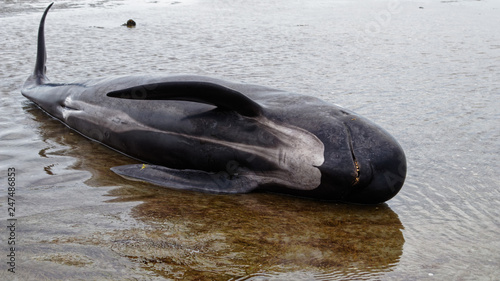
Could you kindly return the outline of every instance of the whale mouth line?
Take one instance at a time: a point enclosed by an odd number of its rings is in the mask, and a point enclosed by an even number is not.
[[[360,181],[361,174],[360,170],[360,166],[358,161],[354,152],[353,143],[351,135],[351,133],[348,127],[344,124],[347,134],[348,139],[348,143],[352,158],[355,169],[355,174],[354,179],[351,183],[351,186],[353,186],[357,185]]]

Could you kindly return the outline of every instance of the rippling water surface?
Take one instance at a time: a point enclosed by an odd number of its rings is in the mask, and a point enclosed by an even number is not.
[[[20,95],[20,87],[34,67],[37,26],[46,1],[0,1],[0,166],[2,186],[6,186],[7,167],[17,168],[16,218],[16,274],[7,273],[7,189],[0,194],[1,280],[67,280],[84,278],[91,280],[265,280],[494,280],[500,276],[500,182],[498,178],[500,142],[500,4],[495,1],[399,1],[395,0],[345,1],[243,1],[205,0],[153,1],[85,1],[57,1],[47,19],[48,77],[55,82],[114,75],[148,73],[208,75],[234,81],[253,83],[316,96],[356,111],[378,123],[396,137],[407,152],[408,178],[401,192],[387,204],[376,206],[352,206],[267,194],[221,196],[171,190],[122,179],[108,169],[135,161],[79,136],[42,112]],[[131,17],[139,24],[133,30],[120,26]]]

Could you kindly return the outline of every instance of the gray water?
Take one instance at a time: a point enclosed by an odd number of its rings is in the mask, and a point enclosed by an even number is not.
[[[500,149],[500,1],[315,0],[305,1],[182,0],[178,1],[85,1],[57,1],[47,18],[48,77],[55,83],[113,75],[153,73],[205,75],[240,82],[254,83],[319,97],[350,109],[378,123],[398,139],[408,157],[408,177],[398,196],[380,206],[354,206],[314,201],[272,194],[253,194],[222,196],[171,190],[122,179],[108,169],[135,161],[81,137],[45,114],[20,95],[20,87],[34,67],[37,27],[46,2],[34,1],[0,1],[0,176],[2,187],[7,185],[7,168],[16,168],[16,274],[8,273],[7,188],[0,195],[0,279],[5,280],[403,280],[497,280],[500,275],[500,189],[498,153]],[[132,17],[138,24],[133,30],[120,25]]]

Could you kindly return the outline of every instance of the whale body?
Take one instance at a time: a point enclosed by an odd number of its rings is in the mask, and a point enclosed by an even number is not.
[[[137,164],[113,167],[112,171],[122,176],[171,188],[226,194],[243,193],[262,190],[318,199],[365,204],[376,204],[388,200],[397,194],[403,185],[406,174],[406,159],[402,148],[390,134],[370,121],[348,110],[314,97],[287,92],[262,86],[229,82],[204,76],[182,75],[163,76],[155,75],[117,76],[69,83],[50,83],[46,76],[46,55],[44,35],[45,18],[52,4],[49,4],[42,17],[38,33],[38,49],[34,73],[27,79],[21,93],[47,113],[84,136],[137,160]]]

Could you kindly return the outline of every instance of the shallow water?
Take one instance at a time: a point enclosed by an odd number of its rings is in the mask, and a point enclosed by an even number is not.
[[[0,166],[2,186],[8,182],[5,176],[8,166],[17,170],[16,217],[16,274],[7,273],[7,190],[0,194],[1,280],[56,280],[86,279],[95,280],[380,280],[495,280],[500,274],[500,181],[497,175],[499,168],[500,126],[500,3],[493,1],[321,1],[133,1],[87,1],[57,1],[47,19],[48,77],[55,82],[119,74],[152,73],[182,73],[206,75],[230,80],[264,85],[319,97],[353,110],[379,124],[395,136],[406,151],[408,162],[408,176],[402,191],[386,204],[377,206],[354,206],[307,200],[272,194],[252,194],[225,196],[170,190],[123,179],[110,172],[109,168],[134,161],[84,138],[47,116],[20,95],[20,87],[34,66],[38,22],[47,3],[38,1],[1,1],[0,6],[0,107]],[[119,26],[131,17],[139,24],[134,30]]]

